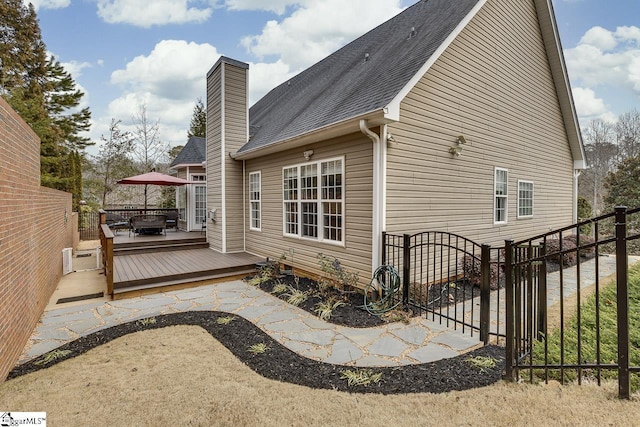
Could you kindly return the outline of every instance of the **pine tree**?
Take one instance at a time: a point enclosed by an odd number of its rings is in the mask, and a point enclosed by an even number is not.
[[[201,137],[206,137],[206,111],[205,107],[201,98],[198,98],[194,109],[190,124],[190,128],[188,132],[188,137],[194,136]]]
[[[46,47],[42,39],[38,21],[33,4],[25,6],[21,0],[0,0],[0,93],[12,107],[31,127],[41,140],[41,171],[42,185],[66,191],[73,191],[66,160],[73,150],[80,150],[91,144],[88,139],[80,136],[80,132],[88,130],[90,125],[90,113],[88,107],[75,112],[84,94],[76,88],[72,77],[55,58],[47,58]]]

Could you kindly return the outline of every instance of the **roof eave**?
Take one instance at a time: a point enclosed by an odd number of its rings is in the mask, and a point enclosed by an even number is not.
[[[586,169],[586,157],[579,123],[571,88],[556,21],[554,15],[551,0],[535,0],[535,3],[538,15],[543,38],[554,81],[567,134],[574,162],[574,169]]]
[[[386,108],[377,110],[331,124],[294,137],[272,143],[268,145],[241,152],[236,152],[231,157],[236,160],[247,160],[296,148],[356,132],[360,132],[359,124],[360,120],[364,119],[368,121],[371,127],[387,124],[397,120],[393,119],[393,114]]]
[[[198,163],[180,163],[175,165],[171,165],[170,168],[175,169],[180,169],[188,167],[203,167],[202,161]]]

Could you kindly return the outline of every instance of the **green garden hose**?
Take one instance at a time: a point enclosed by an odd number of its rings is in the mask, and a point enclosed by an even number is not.
[[[364,305],[360,307],[365,309],[370,313],[376,315],[380,315],[392,310],[402,303],[400,297],[394,305],[393,300],[394,296],[400,289],[400,276],[393,266],[389,265],[383,265],[376,269],[371,280],[365,290],[364,297]],[[368,297],[369,293],[379,296],[381,290],[381,299],[374,301],[369,301]]]

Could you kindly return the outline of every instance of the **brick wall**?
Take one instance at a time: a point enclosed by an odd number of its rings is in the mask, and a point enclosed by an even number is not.
[[[0,382],[4,379],[17,360],[43,312],[62,275],[62,248],[73,246],[73,226],[75,219],[72,213],[71,194],[46,188],[40,186],[40,141],[28,125],[14,111],[0,96]]]

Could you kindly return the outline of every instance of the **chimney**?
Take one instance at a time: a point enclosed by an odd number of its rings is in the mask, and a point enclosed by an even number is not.
[[[248,64],[222,56],[207,74],[207,129],[206,134],[207,156],[207,211],[216,210],[216,216],[207,214],[207,240],[212,248],[221,252],[237,252],[244,251],[243,169],[242,162],[234,160],[230,157],[248,141]]]

